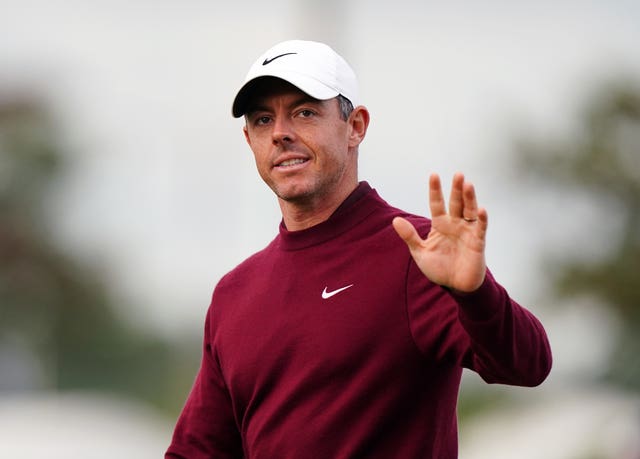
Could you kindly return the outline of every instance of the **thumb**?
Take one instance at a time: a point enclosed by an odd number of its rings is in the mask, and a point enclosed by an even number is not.
[[[417,232],[415,228],[409,221],[404,218],[400,217],[395,217],[392,222],[393,227],[401,239],[403,239],[408,246],[410,250],[417,248],[421,244],[422,240]]]

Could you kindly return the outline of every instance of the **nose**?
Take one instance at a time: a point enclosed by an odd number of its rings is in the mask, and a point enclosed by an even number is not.
[[[272,132],[272,141],[274,145],[280,145],[290,143],[294,140],[295,137],[293,127],[289,119],[285,116],[275,116]]]

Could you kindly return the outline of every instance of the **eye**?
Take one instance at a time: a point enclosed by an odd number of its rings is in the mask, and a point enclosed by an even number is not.
[[[302,118],[309,118],[315,115],[315,112],[309,109],[303,109],[299,111],[298,116],[300,116]]]
[[[260,115],[262,116],[257,116],[254,121],[254,124],[259,126],[268,124],[271,121],[271,117],[270,117],[266,115]]]

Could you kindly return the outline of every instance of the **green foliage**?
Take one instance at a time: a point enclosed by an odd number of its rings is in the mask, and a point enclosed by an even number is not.
[[[51,120],[39,104],[28,100],[0,103],[0,350],[12,341],[27,349],[36,366],[41,368],[42,380],[33,384],[38,388],[62,390],[90,390],[107,391],[141,399],[174,413],[179,409],[197,368],[198,347],[190,342],[188,354],[184,349],[188,345],[168,342],[150,333],[137,329],[117,313],[113,303],[94,266],[83,266],[60,251],[49,236],[43,209],[48,195],[63,167],[63,155],[57,145]],[[12,371],[0,366],[0,373]]]
[[[560,297],[589,294],[600,297],[621,320],[622,329],[608,374],[609,380],[631,389],[640,390],[640,290],[637,285],[640,280],[640,87],[631,83],[622,83],[602,87],[591,99],[581,120],[582,127],[575,137],[553,143],[527,142],[522,144],[522,170],[548,182],[551,186],[570,187],[594,199],[594,206],[607,206],[618,211],[618,226],[623,229],[620,233],[609,231],[612,222],[603,220],[600,227],[589,228],[595,245],[606,241],[611,250],[599,259],[588,263],[581,260],[555,260],[561,267],[555,281],[556,292]]]
[[[472,385],[464,386],[459,395],[457,410],[458,421],[461,425],[469,422],[477,416],[487,412],[508,406],[514,401],[509,391],[504,390],[504,387],[498,388],[495,386],[486,386],[483,382],[482,385],[470,386]]]

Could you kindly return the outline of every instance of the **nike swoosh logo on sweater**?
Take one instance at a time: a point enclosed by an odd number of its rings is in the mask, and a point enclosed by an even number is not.
[[[321,295],[323,299],[328,299],[337,294],[353,286],[355,284],[350,284],[350,285],[331,291],[327,291],[327,287],[325,287]]]

